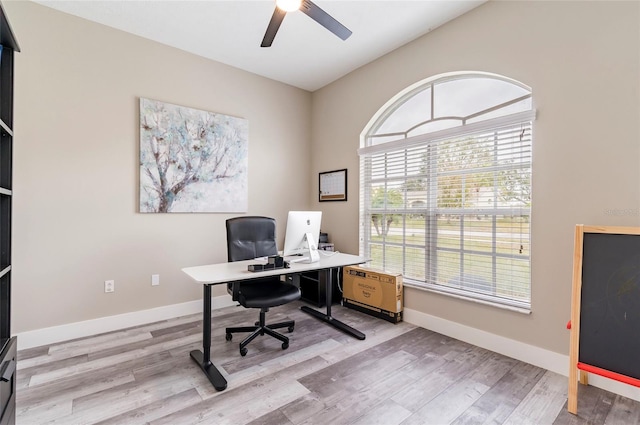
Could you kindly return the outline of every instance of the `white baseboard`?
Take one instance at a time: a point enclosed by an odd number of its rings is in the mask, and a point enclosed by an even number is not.
[[[471,327],[414,310],[405,308],[403,315],[405,321],[415,325],[501,354],[542,368],[568,377],[569,369],[569,356],[507,338]],[[593,374],[589,374],[589,384],[640,402],[640,388],[625,384]]]
[[[145,310],[73,323],[18,333],[18,350],[41,346],[127,328],[187,315],[203,312],[203,300],[198,300]],[[234,305],[230,295],[226,294],[220,296],[212,297],[212,309],[216,309]]]

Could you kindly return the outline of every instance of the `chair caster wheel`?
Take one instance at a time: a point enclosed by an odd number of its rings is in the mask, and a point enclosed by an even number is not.
[[[294,331],[294,326],[290,326],[289,328],[288,326],[288,332],[291,333]]]
[[[289,347],[289,343],[283,343],[282,345],[282,349],[284,350],[288,348]]]
[[[232,334],[230,333],[226,333],[225,339],[227,340],[225,341],[231,341],[232,339]]]
[[[245,357],[248,351],[248,349],[246,348],[240,348],[240,352],[241,356]]]
[[[261,324],[259,323],[261,322],[258,321],[254,322],[255,327],[256,326],[259,326]]]

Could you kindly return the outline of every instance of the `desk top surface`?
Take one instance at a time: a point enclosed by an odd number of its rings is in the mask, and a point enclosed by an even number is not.
[[[253,264],[266,264],[266,261],[253,259],[242,261],[221,263],[183,268],[182,271],[199,284],[220,284],[233,281],[259,278],[263,277],[297,273],[336,267],[340,267],[365,263],[367,260],[363,257],[349,254],[319,251],[320,255],[320,260],[315,263],[292,263],[289,268],[283,268],[257,272],[252,272],[248,271],[248,265]]]

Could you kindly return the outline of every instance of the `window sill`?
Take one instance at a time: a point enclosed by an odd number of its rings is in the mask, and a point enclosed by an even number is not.
[[[487,298],[484,298],[481,294],[477,297],[473,297],[462,291],[459,291],[452,288],[438,288],[428,287],[423,284],[416,284],[409,281],[405,280],[403,284],[404,286],[428,292],[435,293],[463,300],[468,301],[503,309],[523,314],[531,314],[531,307],[523,307],[499,303]]]

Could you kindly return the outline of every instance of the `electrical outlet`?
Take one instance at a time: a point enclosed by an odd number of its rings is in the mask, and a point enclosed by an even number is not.
[[[114,280],[106,280],[104,283],[104,289],[105,293],[110,293],[115,291],[115,284]]]
[[[160,285],[159,274],[153,274],[151,277],[151,284],[152,286],[156,286]]]

